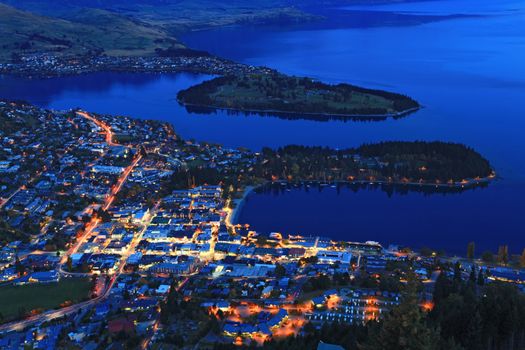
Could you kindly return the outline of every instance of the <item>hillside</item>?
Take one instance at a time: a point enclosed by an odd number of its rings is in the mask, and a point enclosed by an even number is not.
[[[141,56],[154,54],[156,48],[182,47],[175,39],[164,31],[112,13],[104,10],[96,9],[87,9],[70,13],[70,20],[47,17],[19,10],[4,4],[0,4],[0,44],[1,49],[0,59],[5,60],[10,58],[17,54],[39,52],[52,52],[56,54],[75,54],[104,53],[108,55]]]
[[[317,17],[302,12],[290,0],[267,0],[263,1],[241,0],[124,0],[107,1],[95,0],[91,1],[85,0],[46,0],[45,2],[34,0],[4,0],[2,1],[19,9],[46,16],[63,18],[69,20],[76,11],[87,9],[100,9],[145,23],[162,28],[172,33],[178,33],[188,30],[202,29],[219,26],[247,23],[259,23],[292,22],[310,20]]]

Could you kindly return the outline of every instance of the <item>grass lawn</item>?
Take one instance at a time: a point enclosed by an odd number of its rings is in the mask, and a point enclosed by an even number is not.
[[[27,312],[36,309],[41,309],[45,310],[59,307],[65,301],[79,302],[88,297],[90,292],[91,283],[89,279],[81,278],[69,278],[60,280],[58,283],[42,284],[32,284],[20,286],[6,286],[0,287],[0,312],[3,316],[4,321],[6,321],[18,318],[19,312],[22,308]]]

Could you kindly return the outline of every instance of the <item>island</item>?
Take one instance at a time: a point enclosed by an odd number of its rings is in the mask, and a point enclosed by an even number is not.
[[[319,117],[344,119],[360,117],[375,117],[379,118],[403,116],[420,108],[419,103],[407,96],[401,94],[378,90],[369,89],[343,83],[335,85],[328,84],[305,77],[290,76],[274,71],[264,73],[240,74],[217,77],[179,92],[177,98],[180,103],[189,107],[202,107],[268,114],[283,114],[289,117],[319,119]]]

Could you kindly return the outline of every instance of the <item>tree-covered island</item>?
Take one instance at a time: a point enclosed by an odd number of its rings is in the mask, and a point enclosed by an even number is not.
[[[486,183],[496,175],[487,160],[470,147],[456,143],[415,141],[392,141],[372,144],[366,144],[356,148],[338,149],[292,145],[275,149],[263,148],[261,152],[254,154],[250,165],[242,164],[238,166],[233,164],[223,169],[201,163],[184,167],[175,172],[170,179],[167,187],[176,189],[213,183],[222,183],[226,196],[234,195],[246,186],[253,186],[273,182],[287,182],[291,183],[304,182],[335,182],[412,185],[426,186],[430,189],[446,190],[450,189],[459,190]]]
[[[468,179],[477,179],[490,177],[493,172],[488,161],[473,149],[464,145],[455,143],[414,141],[414,142],[392,141],[363,145],[359,147],[339,150],[320,147],[294,146],[288,146],[274,150],[265,148],[262,153],[262,161],[255,171],[262,177],[267,178],[337,181],[352,180],[368,180],[387,181],[401,183],[437,183],[460,184]]]
[[[317,119],[321,116],[333,118],[378,117],[398,117],[417,110],[420,106],[416,101],[405,95],[379,90],[368,89],[346,84],[331,85],[303,77],[289,76],[273,71],[266,74],[258,73],[254,74],[234,75],[218,77],[187,89],[179,92],[177,97],[179,102],[189,107],[206,107],[251,112],[286,114],[295,115],[305,118]]]

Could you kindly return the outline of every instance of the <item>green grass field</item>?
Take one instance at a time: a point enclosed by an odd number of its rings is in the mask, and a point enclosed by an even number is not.
[[[3,321],[6,321],[18,318],[21,308],[28,312],[35,309],[41,309],[46,310],[58,307],[65,301],[79,302],[88,297],[90,292],[91,283],[88,279],[78,278],[62,279],[59,283],[41,284],[32,284],[20,286],[4,286],[0,287],[0,312],[3,317]]]

